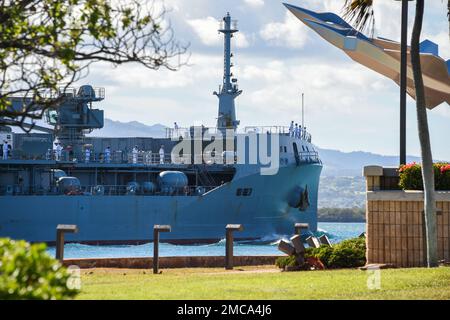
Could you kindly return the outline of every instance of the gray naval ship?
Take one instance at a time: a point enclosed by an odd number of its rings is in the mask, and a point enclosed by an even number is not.
[[[224,37],[224,69],[223,82],[216,94],[219,101],[217,127],[166,128],[166,138],[141,137],[123,138],[89,137],[88,133],[104,126],[104,112],[93,107],[105,98],[105,89],[88,86],[58,91],[59,107],[46,111],[45,118],[50,127],[34,126],[40,133],[14,133],[7,125],[0,128],[0,143],[8,143],[0,164],[0,236],[37,242],[54,243],[56,225],[61,224],[76,224],[80,230],[77,234],[67,236],[67,241],[92,244],[135,244],[151,241],[153,224],[170,224],[173,232],[164,235],[165,240],[174,243],[201,243],[218,241],[224,237],[226,224],[243,224],[244,231],[236,234],[237,239],[260,239],[292,234],[296,222],[308,223],[311,231],[317,230],[317,200],[319,179],[322,165],[308,132],[281,126],[239,128],[240,122],[236,120],[235,100],[241,93],[231,71],[231,39],[238,30],[229,13],[223,20],[219,31]],[[20,108],[30,101],[25,97],[12,97],[12,108]]]

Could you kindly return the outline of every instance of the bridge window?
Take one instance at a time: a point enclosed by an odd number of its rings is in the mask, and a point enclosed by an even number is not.
[[[252,193],[252,188],[238,188],[236,192],[236,196],[250,196]]]

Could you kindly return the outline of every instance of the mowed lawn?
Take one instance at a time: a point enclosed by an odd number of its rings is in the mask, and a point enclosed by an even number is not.
[[[162,274],[153,275],[151,270],[109,269],[91,269],[82,271],[82,290],[77,299],[215,299],[363,299],[450,299],[450,267],[442,267],[431,269],[422,268],[406,269],[393,269],[381,270],[381,290],[369,290],[367,284],[369,273],[355,269],[293,272],[281,272],[270,265],[265,267],[247,267],[228,272],[222,269],[165,269]]]

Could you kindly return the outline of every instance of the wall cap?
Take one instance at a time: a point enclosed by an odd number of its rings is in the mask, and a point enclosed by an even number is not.
[[[383,174],[383,166],[371,165],[369,166],[364,166],[363,169],[363,176],[367,177],[370,176],[382,176]]]
[[[424,195],[423,191],[415,190],[405,190],[407,191],[399,190],[382,190],[380,191],[367,191],[367,200],[376,201],[423,201]],[[446,201],[450,202],[450,191],[436,191],[435,194],[436,201]]]

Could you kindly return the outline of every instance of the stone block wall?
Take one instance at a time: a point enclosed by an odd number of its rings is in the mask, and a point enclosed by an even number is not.
[[[383,168],[371,166],[364,169],[364,174],[367,179],[366,225],[367,247],[367,263],[386,263],[401,267],[417,267],[425,265],[425,236],[423,206],[423,191],[413,191],[391,190],[383,188],[382,181],[386,179],[382,175],[387,172]],[[438,191],[436,195],[437,204],[438,256],[439,260],[450,261],[450,192]],[[393,170],[388,170],[389,179],[393,180]]]

